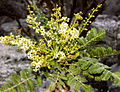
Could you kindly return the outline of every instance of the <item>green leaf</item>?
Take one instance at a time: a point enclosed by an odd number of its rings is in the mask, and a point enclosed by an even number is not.
[[[93,38],[97,35],[97,31],[96,28],[92,28],[92,29],[88,31],[86,38],[88,40],[89,40]]]
[[[62,85],[58,82],[57,81],[57,85],[59,89],[63,89]]]
[[[82,72],[83,75],[88,76],[89,74],[88,70],[86,70]]]
[[[83,70],[87,70],[91,64],[89,61],[87,62],[82,64],[81,69]]]
[[[120,52],[120,51],[116,51],[114,48],[113,53],[115,54],[119,54]]]
[[[83,37],[82,36],[79,40],[79,44],[82,45],[84,45],[86,42],[85,38]]]
[[[23,79],[31,78],[30,77],[30,73],[28,69],[23,69],[25,70],[20,71],[20,74]]]
[[[12,74],[12,76],[10,76],[10,80],[12,80],[15,84],[19,84],[21,82],[21,78],[16,74]]]
[[[120,53],[119,51],[114,50],[113,51],[111,47],[107,47],[109,48],[107,49],[104,47],[96,47],[95,49],[91,49],[91,51],[89,51],[89,53],[91,57],[102,58],[108,56],[115,55]]]
[[[10,76],[10,80],[12,80],[17,86],[18,84],[17,89],[18,87],[18,92],[26,92],[26,88],[25,87],[21,82],[21,78],[16,74],[12,74],[11,78]],[[21,84],[20,85],[20,83],[21,83]]]
[[[85,57],[89,57],[90,56],[88,52],[84,51],[85,52],[81,52],[81,56]]]
[[[0,91],[11,91],[16,92],[18,91],[14,88],[11,88],[14,86],[12,82],[10,81],[6,81],[6,82],[0,89]]]
[[[114,72],[116,73],[112,73],[113,80],[116,85],[120,86],[120,73],[118,72]]]
[[[111,54],[112,52],[112,48],[110,47],[108,47],[107,52],[107,54]]]
[[[99,31],[100,39],[101,39],[105,38],[106,33],[104,29],[102,29]]]
[[[98,74],[102,73],[102,72],[104,69],[104,67],[102,67],[98,64],[93,64],[95,65],[90,66],[89,71],[90,74]]]
[[[80,59],[79,58],[78,62],[80,66],[81,69],[83,70],[87,70],[91,65],[92,64],[97,63],[99,61],[97,59],[93,58],[84,57]]]
[[[95,80],[97,81],[101,81],[102,80],[101,76],[95,76]]]
[[[35,86],[32,80],[28,80],[26,83],[28,90],[31,92],[35,90]]]
[[[26,83],[28,90],[31,92],[35,90],[35,86],[33,82],[30,78],[30,73],[28,69],[25,69],[21,71],[20,72],[21,77],[25,80],[27,80]],[[28,81],[28,79],[29,79],[29,80]]]
[[[56,86],[56,84],[52,82],[49,87],[50,91],[54,91]]]
[[[81,85],[79,81],[77,81],[74,86],[73,88],[75,92],[78,92],[80,89]]]
[[[80,79],[82,83],[87,82],[88,82],[85,77],[81,77],[81,79]]]
[[[52,60],[52,62],[51,60],[49,64],[53,66],[54,68],[55,66],[55,61]]]
[[[101,76],[103,81],[109,80],[109,79],[111,76],[111,72],[106,70],[102,73],[102,75]]]
[[[72,65],[72,63],[69,67],[70,72],[71,71],[75,69],[75,65]]]
[[[66,88],[65,83],[60,79],[59,78],[59,83],[65,88]]]
[[[89,85],[83,84],[82,87],[83,88],[85,92],[93,92],[93,90],[91,86]]]
[[[76,82],[75,78],[71,76],[68,80],[67,83],[70,87]]]
[[[99,76],[95,76],[95,80],[98,81],[105,81],[109,80],[111,76],[111,72],[107,70],[104,70],[102,74]]]
[[[18,92],[27,92],[25,86],[23,84],[19,84],[21,85],[17,86],[18,90]]]
[[[60,76],[61,79],[66,80],[67,80],[67,77],[63,76]]]
[[[37,76],[37,78],[35,80],[36,84],[40,87],[43,85],[43,81],[41,76]]]
[[[81,69],[79,66],[73,70],[72,71],[73,74],[76,75],[80,74],[82,70]]]
[[[64,80],[67,80],[67,78],[65,70],[62,70],[59,77]]]

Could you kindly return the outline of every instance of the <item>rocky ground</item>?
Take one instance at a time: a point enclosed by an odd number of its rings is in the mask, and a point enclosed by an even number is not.
[[[13,73],[20,73],[18,72],[22,69],[29,68],[30,64],[30,62],[31,61],[27,60],[26,54],[22,51],[18,51],[16,47],[6,46],[4,46],[0,44],[0,85],[3,81],[7,80],[9,76]]]

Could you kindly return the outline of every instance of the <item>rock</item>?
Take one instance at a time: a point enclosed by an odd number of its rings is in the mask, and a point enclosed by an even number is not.
[[[119,26],[120,20],[119,22],[118,17],[109,15],[107,15],[103,14],[105,15],[100,15],[96,18],[95,22],[92,23],[92,26],[94,26],[100,29],[105,29],[106,31],[110,31],[114,32]]]
[[[20,18],[24,19],[22,18],[26,18],[27,14],[27,11],[25,6],[25,2],[22,0],[0,0],[0,36],[7,35],[12,31],[17,29],[19,27],[17,22],[13,20],[19,20]]]
[[[12,22],[3,23],[1,26],[1,27],[4,31],[7,35],[8,34],[13,31],[18,29],[18,27],[19,27],[17,22],[16,21],[12,21]]]
[[[0,25],[4,23],[13,21],[14,20],[9,17],[5,16],[0,16]]]
[[[5,81],[9,79],[9,76],[13,73],[18,73],[21,69],[25,69],[30,67],[30,61],[28,60],[27,59],[25,52],[21,51],[18,52],[17,49],[18,48],[14,46],[14,47],[9,46],[8,48],[8,46],[4,46],[0,44],[0,85],[4,83]]]
[[[2,23],[0,27],[0,31],[1,35],[7,35],[11,32],[13,32],[19,29],[19,25],[18,25],[17,21],[14,20],[14,21]],[[19,19],[20,22],[23,28],[26,28],[27,27],[26,20],[27,19]]]
[[[119,92],[120,91],[120,87],[115,87],[111,88],[109,92]]]
[[[119,72],[120,74],[120,65],[116,64],[115,64],[113,65],[112,66],[112,72]]]
[[[112,82],[108,82],[109,88],[109,92],[119,92],[120,91],[120,87],[116,85]],[[110,72],[119,72],[120,74],[120,65],[116,64],[112,65],[112,71]]]
[[[94,27],[98,29],[105,29],[106,31],[106,38],[103,40],[105,40],[107,45],[112,47],[115,48],[116,48],[117,44],[117,34],[118,30],[120,27],[120,20],[118,20],[118,17],[109,15],[100,15],[96,18],[95,22],[92,23],[92,27]]]
[[[0,10],[1,8],[0,13],[0,17],[1,15],[4,16],[2,15],[8,16],[14,19],[15,19],[18,18],[16,19],[25,18],[27,14],[27,12],[25,8],[23,3],[22,5],[22,3],[11,0],[0,0]]]
[[[0,36],[8,35],[7,29],[5,32],[4,28],[1,27],[1,25],[5,23],[9,23],[13,21],[14,20],[9,17],[5,16],[0,16]]]
[[[104,9],[103,14],[113,15],[117,16],[120,15],[120,0],[106,0],[105,11]]]

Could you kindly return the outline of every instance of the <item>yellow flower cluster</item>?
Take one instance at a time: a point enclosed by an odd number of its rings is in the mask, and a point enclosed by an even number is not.
[[[56,7],[54,10],[53,8],[54,14],[51,15],[51,17],[50,21],[47,22],[47,27],[43,25],[41,25],[41,23],[37,21],[37,17],[35,15],[33,11],[30,11],[30,7],[28,7],[28,8],[30,15],[28,15],[27,20],[26,20],[28,24],[29,27],[34,29],[36,33],[44,37],[41,39],[39,39],[39,43],[37,45],[35,41],[33,41],[29,38],[22,37],[20,36],[15,36],[14,38],[14,35],[10,34],[10,36],[0,37],[0,42],[3,44],[9,44],[16,45],[21,48],[27,51],[27,55],[29,59],[33,60],[34,61],[30,64],[35,68],[33,69],[35,72],[39,70],[42,67],[50,67],[49,65],[50,61],[55,60],[53,61],[60,62],[66,60],[67,58],[72,56],[72,52],[78,48],[79,48],[79,45],[77,41],[77,40],[81,39],[79,37],[81,32],[84,30],[85,30],[86,23],[90,23],[90,19],[92,16],[93,18],[93,13],[89,16],[91,17],[87,19],[86,20],[84,24],[79,27],[79,21],[83,19],[81,15],[80,16],[81,12],[76,14],[75,15],[76,18],[74,22],[69,25],[69,18],[65,17],[61,17],[61,13],[60,12],[61,8]],[[94,9],[93,12],[94,12],[98,10],[96,9]],[[99,5],[98,8],[100,7]],[[78,54],[77,56],[79,56]]]
[[[37,22],[37,18],[34,13],[34,12],[30,10],[30,6],[28,6],[29,13],[30,13],[27,17],[26,22],[30,24],[28,26],[31,28],[36,29],[36,33],[39,33],[39,27],[41,23],[42,22]]]

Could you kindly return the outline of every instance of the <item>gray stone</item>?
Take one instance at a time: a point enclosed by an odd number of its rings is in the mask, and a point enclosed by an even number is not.
[[[117,39],[118,34],[118,30],[120,27],[120,20],[118,20],[118,17],[109,15],[100,15],[96,18],[95,22],[93,22],[91,26],[96,28],[99,29],[105,29],[106,33],[106,36],[104,40],[108,46],[110,46],[114,48],[116,48],[117,44],[119,41]]]
[[[14,19],[16,19],[25,18],[27,14],[27,12],[25,8],[24,4],[21,3],[16,1],[10,0],[0,0],[0,10],[1,8],[0,12],[0,16],[4,16],[2,15],[8,16]]]
[[[109,15],[100,15],[96,18],[95,22],[92,23],[92,26],[94,26],[100,29],[105,29],[108,33],[110,31],[111,32],[112,31],[113,32],[120,27],[119,26],[120,20],[119,22],[118,17]]]
[[[17,29],[18,27],[18,23],[15,21],[13,20],[19,20],[21,17],[22,19],[26,18],[27,14],[27,10],[26,9],[24,0],[0,0],[0,36],[3,35],[1,36],[6,35],[10,34],[8,33],[10,32]]]
[[[120,39],[120,34],[118,34],[117,37],[117,39]]]
[[[5,16],[0,16],[0,25],[4,23],[13,21],[14,20],[9,17]]]
[[[115,64],[113,65],[112,66],[112,72],[119,72],[120,74],[120,65],[116,64]]]
[[[18,47],[13,46],[15,47],[8,46],[4,46],[0,44],[0,84],[4,84],[2,83],[9,79],[9,77],[12,73],[16,73],[23,69],[29,68],[30,66],[30,62],[31,61],[27,60],[26,55],[24,51],[19,51],[18,53],[17,48]]]
[[[116,16],[120,15],[120,0],[106,0],[105,11],[104,9],[103,14],[114,15],[118,15]]]
[[[8,35],[10,32],[14,32],[18,30],[19,28],[18,22],[14,20],[14,21],[2,23],[0,27],[1,31],[0,29],[0,33],[4,35]],[[26,28],[27,26],[26,19],[19,19],[20,22],[23,28]]]
[[[1,25],[1,28],[5,31],[3,32],[9,33],[13,31],[18,29],[18,23],[15,21],[11,21],[13,22],[8,22]]]

